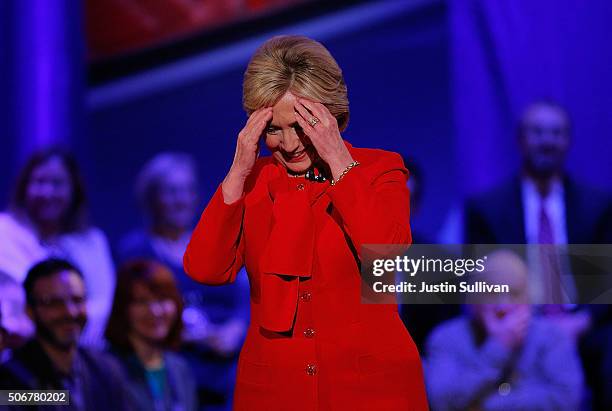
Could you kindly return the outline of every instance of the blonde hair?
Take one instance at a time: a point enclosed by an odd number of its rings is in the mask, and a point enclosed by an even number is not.
[[[349,118],[349,105],[346,85],[340,68],[335,60],[324,46],[318,42],[303,36],[285,35],[274,37],[265,42],[255,53],[251,59],[244,75],[243,90],[243,106],[248,115],[260,108],[274,105],[286,92],[290,91],[297,96],[306,98],[324,104],[337,120],[340,131],[346,130]]]

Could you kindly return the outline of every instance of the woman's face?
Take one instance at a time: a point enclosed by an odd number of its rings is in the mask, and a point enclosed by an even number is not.
[[[274,157],[291,172],[298,174],[306,172],[318,157],[316,151],[309,138],[305,134],[297,122],[295,116],[295,110],[296,98],[291,92],[287,92],[273,107],[273,117],[265,131],[265,141],[266,145]]]
[[[197,209],[197,190],[195,177],[188,167],[180,167],[174,169],[168,173],[161,179],[157,188],[156,199],[156,223],[161,225],[183,230],[190,229],[192,225]]]
[[[68,170],[63,163],[60,158],[54,157],[34,168],[30,176],[26,190],[25,203],[28,214],[36,223],[43,224],[59,224],[66,214],[72,200],[73,191]]]
[[[141,283],[137,282],[133,285],[132,296],[132,301],[129,306],[128,313],[131,334],[139,338],[154,344],[160,344],[166,339],[177,318],[177,308],[175,302],[169,298],[161,298],[155,295],[148,287]]]

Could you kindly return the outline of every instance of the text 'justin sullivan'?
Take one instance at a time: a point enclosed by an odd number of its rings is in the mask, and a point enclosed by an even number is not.
[[[414,283],[403,281],[397,284],[385,284],[381,282],[374,282],[372,286],[374,291],[378,293],[467,293],[510,293],[510,287],[506,284],[490,284],[485,281],[479,281],[472,283],[463,281],[458,284],[454,284],[446,282],[434,284],[429,284],[421,281],[420,288]]]

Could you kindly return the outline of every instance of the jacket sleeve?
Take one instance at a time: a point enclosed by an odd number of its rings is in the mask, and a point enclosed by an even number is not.
[[[478,403],[483,393],[493,391],[503,375],[504,370],[511,358],[511,352],[495,340],[489,339],[478,348],[471,343],[472,337],[467,326],[462,323],[455,322],[446,325],[442,325],[435,329],[428,338],[426,344],[427,360],[425,364],[425,374],[429,398],[432,408],[441,411],[453,411],[466,410]]]
[[[229,205],[224,202],[220,185],[204,211],[193,233],[184,255],[183,262],[185,272],[193,279],[204,284],[219,285],[233,282],[243,264],[244,256],[244,244],[242,230],[242,224],[244,212],[244,197]]]
[[[341,217],[343,228],[350,238],[358,254],[361,255],[361,245],[366,244],[411,244],[411,235],[409,221],[409,193],[406,185],[408,173],[404,166],[400,156],[394,153],[386,153],[374,163],[361,165],[353,168],[335,185],[327,191],[333,205]]]

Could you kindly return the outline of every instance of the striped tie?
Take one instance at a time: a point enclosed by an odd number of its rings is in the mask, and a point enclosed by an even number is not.
[[[554,245],[554,236],[550,220],[543,203],[540,208],[538,242],[539,242],[540,256],[544,289],[544,302],[549,303],[559,304],[563,303],[561,283],[561,274],[559,258]]]

